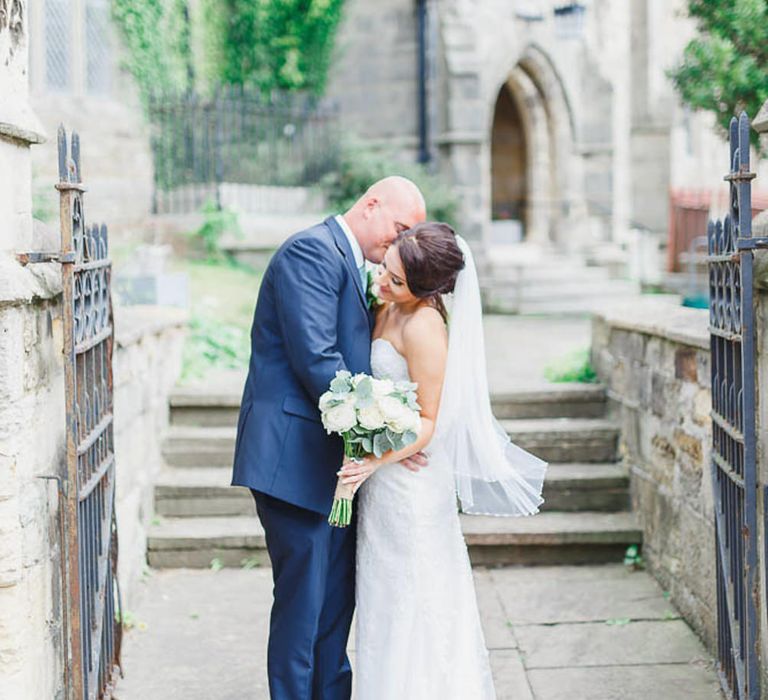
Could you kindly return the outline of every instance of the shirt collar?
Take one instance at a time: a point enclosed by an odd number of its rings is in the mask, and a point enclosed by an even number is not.
[[[344,233],[348,240],[354,256],[355,264],[358,269],[364,265],[365,265],[365,259],[360,245],[345,219],[340,215],[336,215],[335,219]]]

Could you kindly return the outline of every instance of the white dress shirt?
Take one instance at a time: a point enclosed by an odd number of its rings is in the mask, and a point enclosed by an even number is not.
[[[336,215],[335,219],[341,228],[348,240],[353,253],[356,268],[358,269],[363,287],[365,290],[367,282],[367,268],[362,249],[355,236],[342,215]]]

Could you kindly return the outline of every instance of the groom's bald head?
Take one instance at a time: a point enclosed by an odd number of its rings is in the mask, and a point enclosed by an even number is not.
[[[426,220],[426,207],[423,195],[414,182],[402,176],[390,176],[375,182],[344,216],[360,245],[366,258],[375,263],[381,262],[387,249],[400,232]]]
[[[391,202],[394,207],[405,212],[410,212],[415,217],[420,217],[420,221],[413,223],[419,223],[426,218],[426,207],[424,198],[418,186],[412,181],[402,176],[389,176],[378,181],[371,186],[365,194],[362,199],[372,196],[382,198],[386,201]]]

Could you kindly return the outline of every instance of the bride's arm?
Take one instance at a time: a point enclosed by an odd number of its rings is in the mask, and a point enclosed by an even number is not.
[[[380,458],[368,457],[361,464],[351,463],[345,464],[339,473],[343,483],[358,486],[381,465],[397,462],[408,458],[419,452],[430,442],[435,428],[447,357],[447,332],[441,316],[435,309],[425,307],[417,311],[404,327],[402,333],[404,354],[412,381],[418,384],[417,393],[419,403],[421,407],[421,427],[417,440],[401,450],[384,453]]]

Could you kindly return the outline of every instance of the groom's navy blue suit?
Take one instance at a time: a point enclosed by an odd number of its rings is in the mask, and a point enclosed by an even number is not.
[[[320,421],[318,402],[338,370],[369,373],[372,318],[350,244],[334,217],[322,223],[290,237],[273,256],[261,284],[252,330],[252,353],[239,416],[232,484],[251,488],[265,533],[274,575],[274,601],[271,617],[268,662],[270,690],[272,700],[347,700],[351,695],[351,671],[345,650],[354,607],[355,551],[355,526],[345,529],[333,528],[327,523],[343,452],[341,438],[327,435]]]

